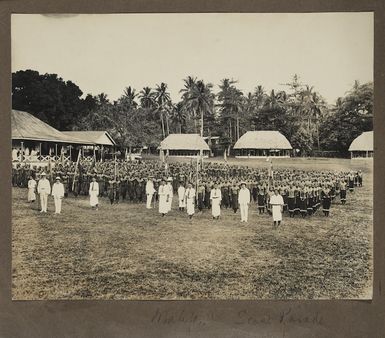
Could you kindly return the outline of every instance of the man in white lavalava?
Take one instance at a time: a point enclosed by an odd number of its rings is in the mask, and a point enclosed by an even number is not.
[[[273,226],[277,226],[277,227],[281,224],[283,207],[284,203],[283,198],[279,193],[277,189],[275,189],[273,194],[270,198],[270,204],[272,208],[273,224]]]
[[[99,184],[96,180],[96,177],[92,177],[92,181],[90,184],[89,190],[90,202],[90,206],[94,209],[98,210],[98,204],[99,188]]]

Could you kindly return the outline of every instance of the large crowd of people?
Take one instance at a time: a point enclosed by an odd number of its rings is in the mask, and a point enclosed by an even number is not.
[[[218,220],[222,209],[233,209],[235,214],[240,208],[242,220],[247,222],[248,205],[255,205],[260,214],[267,212],[273,215],[274,220],[279,224],[283,212],[287,212],[290,217],[309,217],[321,209],[324,215],[328,217],[332,203],[338,201],[342,204],[346,204],[347,192],[363,185],[363,176],[361,171],[322,171],[279,168],[255,168],[210,162],[204,164],[198,168],[195,162],[187,163],[165,163],[149,160],[147,161],[108,161],[92,163],[88,162],[74,163],[76,162],[58,163],[49,168],[18,164],[13,167],[12,182],[13,186],[28,187],[28,199],[33,202],[36,191],[41,195],[40,185],[47,186],[46,181],[52,184],[52,191],[56,184],[60,184],[60,189],[56,187],[55,192],[60,198],[79,195],[90,196],[90,203],[93,208],[98,208],[98,198],[108,198],[111,204],[122,202],[135,203],[146,203],[146,208],[151,208],[158,204],[160,213],[163,217],[171,210],[174,194],[178,199],[178,208],[182,211],[186,210],[191,219],[197,208],[200,213],[205,209],[211,209],[213,218]],[[46,200],[42,199],[43,206],[46,212]]]

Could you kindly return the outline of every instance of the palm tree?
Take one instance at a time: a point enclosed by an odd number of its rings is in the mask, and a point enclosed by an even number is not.
[[[130,86],[125,88],[123,95],[119,100],[120,100],[120,102],[126,105],[131,109],[132,108],[136,108],[138,105],[135,99],[137,96],[136,92],[135,94],[135,89],[134,89]]]
[[[182,101],[172,106],[171,114],[170,115],[172,124],[176,126],[175,130],[177,134],[178,133],[182,133],[182,126],[186,121],[186,116],[185,112],[183,108],[183,103]]]
[[[154,108],[155,104],[155,94],[150,87],[144,87],[140,92],[139,94],[140,102],[141,107],[145,109],[150,109]]]
[[[109,101],[107,97],[107,94],[106,94],[102,92],[103,93],[98,94],[97,97],[97,102],[100,106],[101,105],[108,103]]]
[[[203,138],[204,124],[204,114],[213,114],[213,110],[214,94],[211,92],[213,85],[210,83],[205,84],[203,80],[198,80],[192,88],[192,89],[189,95],[188,100],[194,109],[196,113],[200,114],[200,134]]]
[[[197,130],[196,112],[195,109],[194,104],[190,99],[191,96],[197,81],[196,77],[190,76],[187,77],[187,78],[183,80],[184,82],[184,88],[180,89],[180,93],[182,93],[182,102],[183,104],[182,109],[183,109],[185,113],[187,118],[192,119],[194,122],[194,131],[196,134]]]
[[[162,129],[163,138],[166,138],[165,125],[164,121],[166,117],[167,135],[169,134],[168,121],[168,111],[171,101],[170,95],[167,91],[167,84],[166,84],[162,82],[161,84],[156,86],[156,88],[155,101],[157,105],[157,109],[160,113],[160,114]]]
[[[238,81],[227,79],[223,79],[219,87],[220,91],[218,94],[218,98],[220,109],[221,116],[225,124],[227,120],[229,124],[229,135],[232,143],[233,141],[233,127],[236,139],[238,139],[240,135],[239,129],[239,115],[242,109],[243,99],[243,95],[241,91],[237,89],[234,85]],[[233,126],[232,120],[235,119],[235,125]]]

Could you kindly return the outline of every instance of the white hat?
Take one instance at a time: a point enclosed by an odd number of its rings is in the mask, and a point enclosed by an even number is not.
[[[167,181],[170,182],[168,181],[173,181],[172,177],[168,177]]]
[[[56,178],[56,180],[60,180],[61,179],[58,175]]]
[[[46,174],[47,173],[43,172],[39,175],[44,176],[46,176]]]

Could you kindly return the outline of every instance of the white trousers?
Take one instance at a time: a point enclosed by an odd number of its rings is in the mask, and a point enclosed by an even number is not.
[[[41,207],[41,211],[46,212],[47,212],[48,196],[46,193],[41,193],[40,196]]]
[[[58,196],[54,196],[55,209],[55,213],[61,213],[62,199],[59,197]]]
[[[153,196],[153,194],[147,194],[146,207],[147,209],[151,209],[151,205]]]
[[[248,220],[248,204],[240,204],[241,221],[243,221],[247,222]]]

